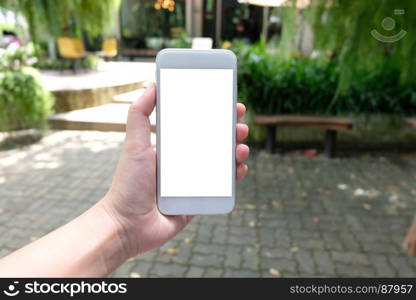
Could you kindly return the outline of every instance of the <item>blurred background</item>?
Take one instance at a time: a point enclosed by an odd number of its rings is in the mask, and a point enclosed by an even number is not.
[[[266,277],[324,276],[329,277],[416,277],[416,260],[409,255],[416,250],[416,227],[408,234],[416,208],[416,17],[416,3],[412,0],[268,0],[0,0],[0,256],[3,256],[74,218],[101,198],[107,192],[123,141],[127,111],[131,102],[140,96],[148,82],[155,80],[155,56],[162,48],[230,49],[238,56],[238,98],[249,108],[245,120],[251,127],[247,143],[251,146],[248,177],[237,189],[237,208],[227,216],[196,217],[186,229],[162,248],[131,259],[114,272],[113,276],[130,277],[233,277],[237,276]]]

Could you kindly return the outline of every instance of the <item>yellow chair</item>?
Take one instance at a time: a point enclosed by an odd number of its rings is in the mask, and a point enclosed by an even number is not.
[[[117,40],[113,38],[109,39],[107,39],[103,41],[101,55],[108,58],[111,57],[115,57],[117,54]]]
[[[86,52],[83,44],[81,40],[73,38],[63,37],[59,38],[58,38],[57,42],[58,48],[59,53],[62,58],[71,60],[71,64],[73,72],[74,73],[76,73],[76,59],[81,59],[85,57],[86,57]]]
[[[73,38],[72,41],[74,45],[75,51],[80,55],[83,57],[86,56],[86,53],[83,42],[79,39]]]
[[[85,57],[85,52],[84,47],[81,41],[77,39],[62,37],[63,38],[58,38],[57,45],[58,43],[58,49],[59,53],[63,58],[74,59]]]

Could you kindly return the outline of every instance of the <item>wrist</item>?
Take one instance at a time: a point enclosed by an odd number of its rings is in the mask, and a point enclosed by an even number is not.
[[[102,221],[102,229],[107,237],[106,246],[103,247],[101,255],[102,257],[108,273],[110,273],[125,261],[133,255],[131,249],[127,233],[125,229],[114,214],[112,209],[104,199],[101,199],[93,208]]]
[[[131,231],[126,223],[126,218],[119,213],[119,209],[113,204],[119,202],[115,200],[115,196],[111,193],[107,193],[97,204],[102,211],[102,212],[112,225],[112,230],[117,238],[120,250],[120,254],[125,260],[137,254],[137,252],[132,241]]]

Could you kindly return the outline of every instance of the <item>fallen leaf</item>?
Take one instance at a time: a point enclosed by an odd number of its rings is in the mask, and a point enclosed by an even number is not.
[[[369,210],[371,210],[371,205],[370,205],[366,203],[364,204],[363,205],[364,209]]]
[[[188,244],[192,242],[193,241],[189,238],[185,238],[184,241],[184,242]]]
[[[315,149],[309,149],[311,150],[306,150],[304,153],[304,155],[308,158],[312,158],[316,156],[317,152]]]
[[[396,202],[399,198],[400,197],[396,194],[392,194],[391,196],[390,194],[389,201],[392,202]]]
[[[379,196],[379,192],[375,191],[376,190],[372,190],[368,192],[367,197],[371,199],[377,198]]]
[[[338,189],[342,190],[346,190],[348,187],[348,185],[344,184],[339,184],[337,185]]]
[[[272,201],[272,205],[275,207],[279,207],[282,205],[280,203],[276,201]]]
[[[166,253],[171,254],[177,254],[179,252],[179,248],[168,248],[166,251]]]
[[[363,189],[359,188],[355,190],[353,195],[357,197],[357,196],[361,196],[365,195],[365,191]]]
[[[139,273],[135,272],[131,272],[129,275],[130,278],[141,278],[141,275]]]
[[[386,189],[386,190],[390,192],[394,192],[398,190],[399,189],[395,186],[389,185],[391,186],[387,186]]]
[[[246,208],[249,210],[255,210],[256,209],[256,205],[250,204],[246,204]]]
[[[295,253],[299,251],[299,247],[295,246],[291,248],[290,251],[291,253]]]
[[[269,274],[276,277],[280,277],[281,275],[279,271],[278,270],[274,268],[270,268],[269,270]]]
[[[256,249],[260,249],[261,248],[261,244],[257,243],[256,242],[255,247]]]

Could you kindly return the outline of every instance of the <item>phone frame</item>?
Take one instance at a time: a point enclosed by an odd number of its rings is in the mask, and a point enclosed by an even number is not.
[[[181,49],[164,49],[157,54],[156,61],[157,103],[156,101],[156,128],[157,140],[156,148],[157,154],[157,185],[156,189],[157,195],[157,204],[161,213],[168,215],[198,215],[225,214],[231,212],[235,206],[236,194],[236,166],[235,161],[237,112],[236,114],[237,92],[237,59],[235,55],[232,51],[219,49],[205,50]],[[165,68],[184,69],[233,69],[233,93],[232,106],[233,104],[232,129],[232,197],[161,197],[160,192],[160,163],[161,159],[160,142],[161,128],[160,124],[163,120],[160,119],[160,70]]]

